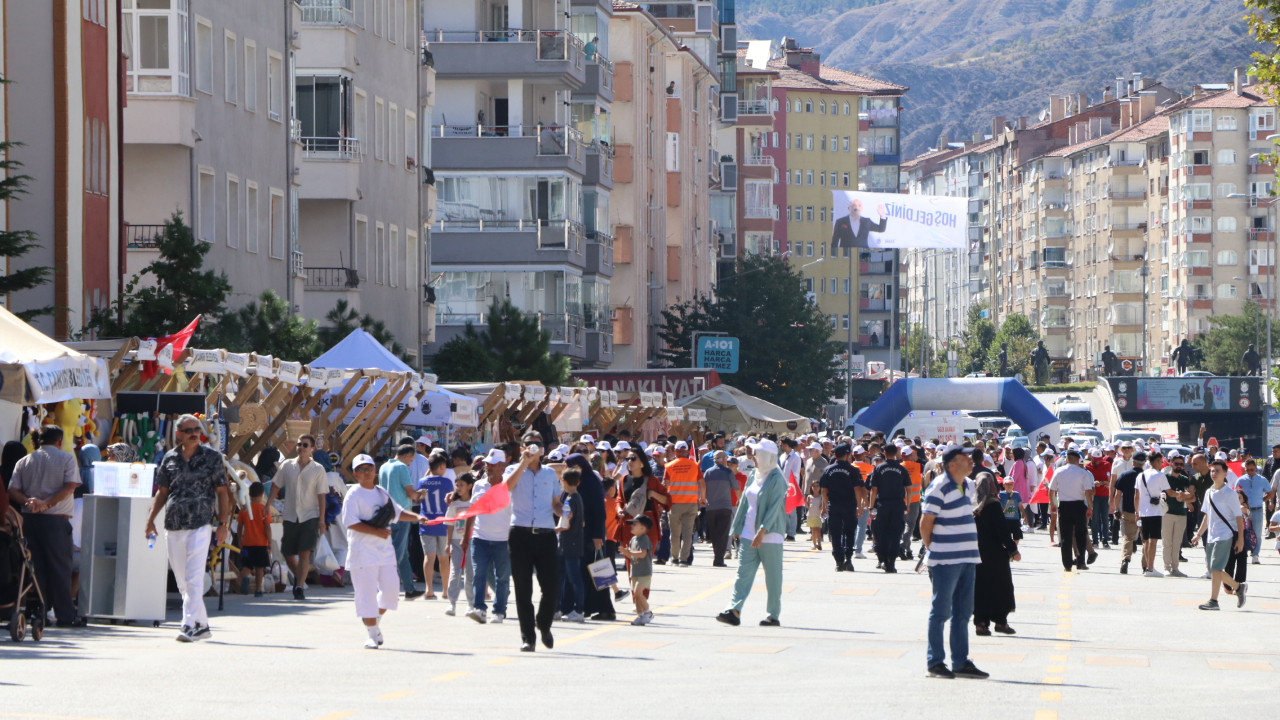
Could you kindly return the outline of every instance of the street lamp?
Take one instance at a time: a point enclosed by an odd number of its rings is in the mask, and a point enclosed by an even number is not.
[[[1140,270],[1143,286],[1143,319],[1142,323],[1143,327],[1142,370],[1144,374],[1149,373],[1148,356],[1148,331],[1147,312],[1149,301],[1148,279],[1150,274],[1150,271],[1145,253],[1143,263]]]

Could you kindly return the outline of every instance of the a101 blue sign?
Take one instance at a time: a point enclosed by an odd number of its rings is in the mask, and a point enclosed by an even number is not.
[[[739,367],[739,355],[740,341],[737,337],[717,336],[703,336],[698,338],[696,349],[696,367],[715,370],[720,373],[732,374],[737,372]]]

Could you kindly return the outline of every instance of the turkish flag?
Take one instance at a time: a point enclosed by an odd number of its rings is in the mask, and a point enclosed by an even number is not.
[[[788,514],[805,504],[794,475],[788,476],[788,486],[785,506],[785,510]]]
[[[454,522],[496,512],[510,506],[510,494],[506,481],[493,486],[476,500],[466,509],[449,518],[441,517],[430,520],[427,524],[432,525]]]
[[[202,316],[196,316],[186,327],[174,334],[162,337],[156,338],[156,352],[158,356],[160,351],[167,346],[171,347],[172,357],[176,358],[187,346]],[[144,361],[140,373],[141,377],[145,380],[151,380],[157,373],[157,363],[153,361]]]
[[[1031,504],[1048,504],[1050,500],[1048,492],[1048,481],[1046,481],[1041,483],[1039,487],[1030,499],[1025,502]]]

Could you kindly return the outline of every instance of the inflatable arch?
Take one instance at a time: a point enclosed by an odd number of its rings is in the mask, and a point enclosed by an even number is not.
[[[1010,378],[980,378],[920,379],[906,378],[894,382],[882,395],[854,420],[854,437],[860,436],[865,432],[884,432],[887,436],[911,411],[928,410],[966,410],[970,411],[1001,410],[1033,441],[1046,433],[1056,443],[1059,433],[1059,423],[1056,417],[1017,380]]]

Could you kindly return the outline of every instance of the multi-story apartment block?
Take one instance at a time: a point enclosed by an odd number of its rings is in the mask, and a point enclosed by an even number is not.
[[[721,132],[721,148],[731,149],[737,190],[732,232],[723,236],[720,251],[720,278],[730,274],[739,258],[746,254],[776,255],[780,250],[775,247],[774,228],[780,218],[774,190],[782,181],[781,173],[768,149],[782,143],[774,122],[781,101],[773,93],[773,83],[780,71],[768,67],[772,49],[771,41],[747,41],[737,54],[736,80],[737,86],[737,121]],[[731,180],[725,175],[724,184],[729,185]]]
[[[0,137],[15,144],[7,158],[23,164],[16,172],[30,177],[22,193],[0,206],[0,220],[9,231],[31,231],[39,245],[25,255],[0,264],[0,274],[39,266],[53,269],[48,284],[0,298],[0,304],[15,312],[53,307],[53,312],[34,321],[36,328],[62,340],[81,330],[93,310],[107,305],[118,290],[121,266],[120,241],[119,115],[120,95],[119,0],[55,0],[44,2],[2,0],[0,6],[4,27],[3,49],[0,53],[0,75],[7,81],[0,89],[4,120]]]
[[[782,211],[771,238],[758,231],[746,234],[746,252],[768,248],[789,254],[789,260],[806,276],[806,288],[834,327],[834,340],[871,360],[888,362],[895,328],[894,311],[897,288],[896,258],[894,251],[856,250],[832,256],[829,249],[833,222],[832,190],[899,191],[898,121],[901,98],[908,88],[822,65],[818,53],[784,39],[780,57],[767,63],[779,75],[771,81],[772,93],[779,107],[765,147],[761,136],[763,156],[771,158],[783,182],[774,185],[773,204]],[[747,217],[773,210],[758,203],[748,206]]]

